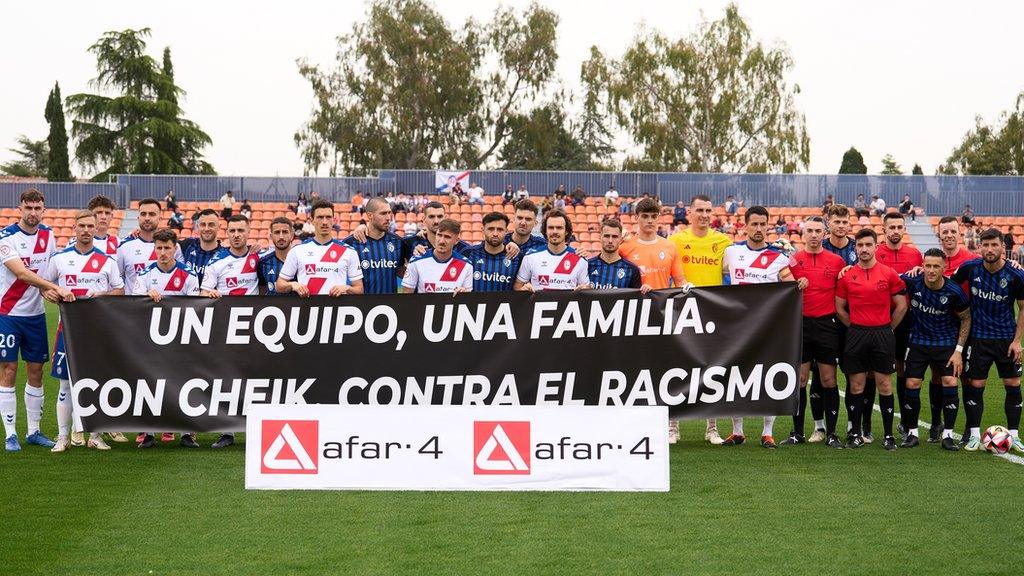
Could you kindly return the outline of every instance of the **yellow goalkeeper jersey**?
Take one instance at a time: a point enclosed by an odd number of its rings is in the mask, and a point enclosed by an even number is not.
[[[723,274],[722,267],[725,250],[733,242],[728,235],[711,229],[702,237],[695,235],[689,226],[682,231],[675,233],[668,238],[675,243],[680,255],[686,280],[696,286],[717,286],[723,284]]]

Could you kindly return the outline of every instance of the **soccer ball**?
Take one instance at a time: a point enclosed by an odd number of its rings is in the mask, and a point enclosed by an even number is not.
[[[981,441],[984,448],[989,452],[996,454],[1004,454],[1008,452],[1012,446],[1013,440],[1009,432],[1004,426],[994,425],[985,430],[982,436]]]

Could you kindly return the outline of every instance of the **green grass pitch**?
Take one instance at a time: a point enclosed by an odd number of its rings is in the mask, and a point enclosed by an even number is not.
[[[0,560],[5,574],[159,575],[172,574],[674,574],[1021,574],[1018,546],[1024,533],[1024,467],[984,453],[946,453],[934,444],[887,454],[877,443],[856,451],[833,451],[816,444],[768,451],[753,444],[731,449],[708,446],[702,441],[703,423],[689,422],[682,425],[683,441],[671,448],[671,493],[549,493],[269,492],[244,490],[243,447],[216,452],[208,448],[213,435],[201,435],[202,450],[190,451],[168,444],[142,453],[131,442],[104,454],[82,448],[58,456],[33,445],[16,454],[0,453]],[[994,379],[988,388],[985,426],[1003,421],[1002,386]],[[47,377],[44,432],[55,437],[55,382]],[[25,430],[19,375],[19,436]],[[778,437],[790,429],[788,417],[777,421]],[[753,418],[746,425],[755,433],[761,424]],[[51,331],[57,322],[51,309]]]

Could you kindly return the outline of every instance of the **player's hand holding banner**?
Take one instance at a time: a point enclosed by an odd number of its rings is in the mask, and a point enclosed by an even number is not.
[[[525,405],[668,406],[672,418],[792,414],[797,407],[801,299],[795,283],[767,285],[656,291],[644,296],[637,291],[601,291],[488,294],[363,296],[346,300],[261,297],[216,300],[167,297],[157,304],[146,298],[109,298],[62,304],[62,317],[79,416],[90,431],[121,430],[242,431],[250,404]]]

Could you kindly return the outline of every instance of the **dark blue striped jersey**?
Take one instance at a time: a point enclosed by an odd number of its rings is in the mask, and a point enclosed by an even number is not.
[[[463,255],[473,265],[473,292],[488,292],[511,291],[524,253],[520,252],[514,259],[509,259],[503,249],[499,254],[493,255],[487,252],[483,242],[466,251]]]
[[[424,246],[427,250],[432,250],[433,246],[427,238],[418,234],[414,234],[404,237],[402,240],[404,253],[406,254],[406,260],[411,259],[413,257],[413,252],[417,246]],[[452,251],[455,255],[462,255],[473,246],[461,239],[455,246]]]
[[[965,282],[969,285],[971,304],[971,337],[979,339],[1013,340],[1016,328],[1016,317],[1014,313],[1015,300],[1024,300],[1024,273],[1006,263],[995,273],[990,273],[984,266],[981,258],[963,263],[952,276],[953,281],[961,285]]]
[[[261,256],[257,265],[257,276],[260,286],[266,289],[266,295],[282,295],[276,291],[276,282],[280,274],[284,262],[277,257],[276,251],[272,249],[267,253]]]
[[[219,242],[215,248],[209,251],[204,251],[201,247],[199,238],[186,238],[180,242],[180,247],[182,254],[183,261],[187,266],[198,278],[201,286],[206,267],[210,261],[217,253],[221,247]]]
[[[942,277],[943,285],[937,291],[926,286],[924,274],[912,277],[905,274],[900,277],[905,281],[909,300],[909,314],[912,321],[909,339],[910,343],[923,346],[944,347],[954,347],[957,343],[961,323],[958,314],[971,306],[960,285]]]
[[[639,289],[641,285],[641,272],[638,266],[621,257],[616,261],[610,264],[606,262],[598,255],[588,260],[588,272],[591,286],[595,289],[615,289],[634,288]]]
[[[531,235],[529,239],[526,243],[521,245],[517,244],[521,252],[524,254],[532,249],[536,247],[542,247],[547,245],[547,241],[543,237],[535,235]],[[506,244],[513,242],[512,233],[510,232],[505,235],[504,243]]]
[[[852,265],[857,263],[857,256],[855,250],[855,239],[851,237],[848,237],[848,244],[843,248],[838,248],[833,245],[830,240],[831,237],[827,237],[822,243],[823,248],[828,251],[841,257],[847,265]]]
[[[412,253],[405,253],[405,245],[402,238],[387,231],[379,240],[367,236],[366,242],[360,243],[352,236],[345,238],[344,243],[353,248],[359,261],[363,274],[363,288],[365,294],[393,294],[397,292],[398,284],[401,279],[397,274],[399,270]]]

